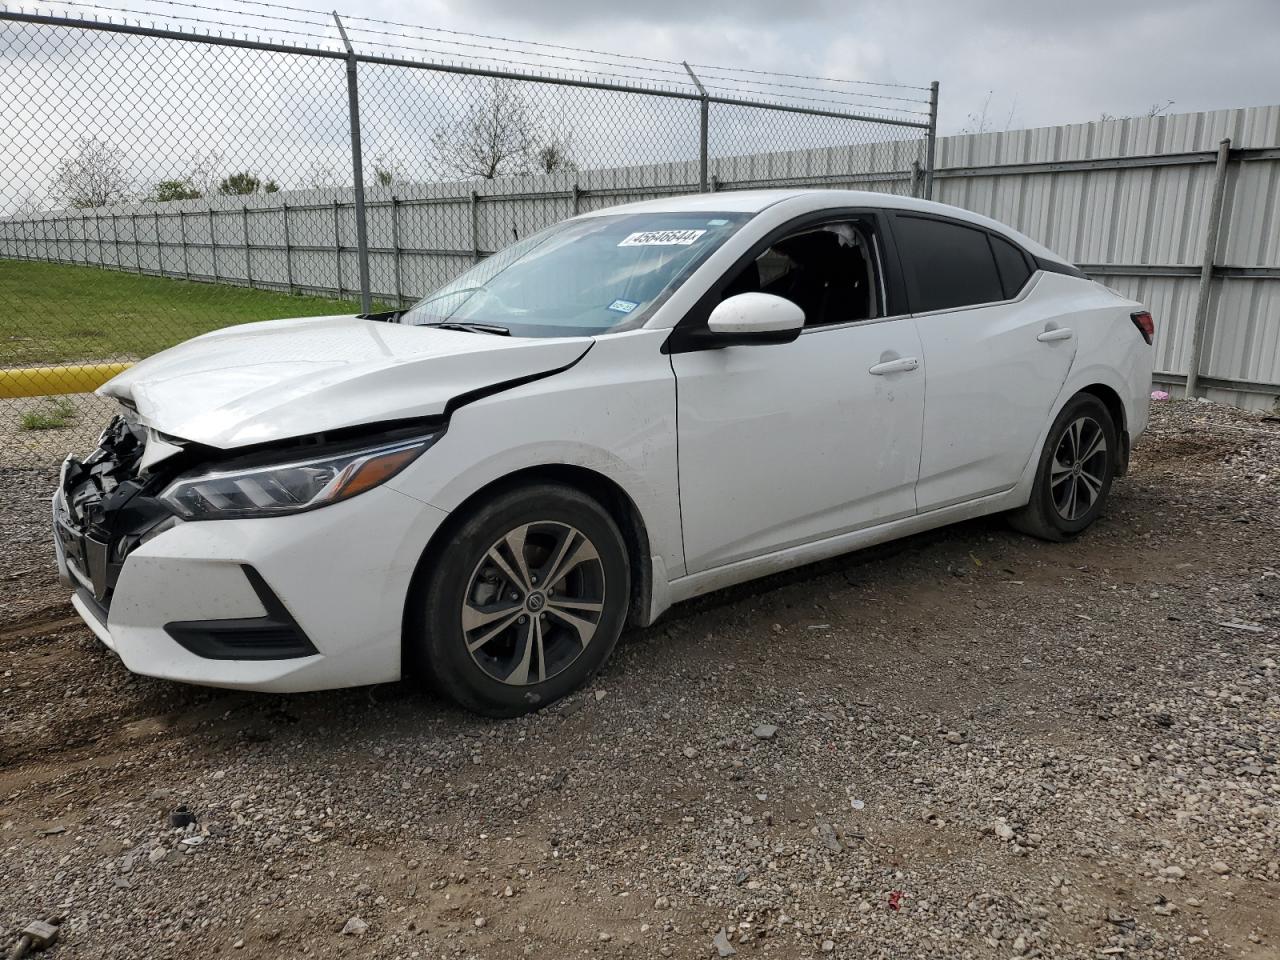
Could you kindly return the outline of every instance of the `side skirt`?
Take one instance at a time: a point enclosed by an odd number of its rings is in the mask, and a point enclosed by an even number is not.
[[[741,583],[957,522],[1022,506],[1026,499],[1020,485],[1011,490],[920,514],[724,565],[671,581],[664,601],[668,605]],[[654,590],[655,607],[660,591]]]

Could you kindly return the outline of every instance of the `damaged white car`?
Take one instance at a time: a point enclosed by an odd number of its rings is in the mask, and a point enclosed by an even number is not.
[[[583,684],[606,660],[625,625],[648,625],[674,602],[738,582],[976,515],[1007,511],[1023,531],[1064,540],[1095,521],[1146,420],[1152,316],[1009,227],[955,208],[895,196],[839,191],[767,191],[693,196],[636,204],[579,216],[515,243],[401,313],[273,321],[219,330],[144,360],[100,389],[122,406],[91,456],[67,459],[53,504],[59,566],[84,620],[133,672],[188,682],[256,690],[297,691],[386,682],[411,673],[473,711],[511,716],[552,702]]]

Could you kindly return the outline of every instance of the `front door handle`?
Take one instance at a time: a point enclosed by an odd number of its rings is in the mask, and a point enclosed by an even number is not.
[[[920,364],[917,357],[903,357],[878,363],[870,367],[868,372],[873,375],[884,375],[894,373],[915,371]]]
[[[1070,328],[1060,327],[1051,328],[1046,330],[1037,336],[1038,342],[1049,342],[1067,340],[1071,339],[1074,334]]]

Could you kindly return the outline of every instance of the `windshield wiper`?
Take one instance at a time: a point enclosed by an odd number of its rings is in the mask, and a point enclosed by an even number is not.
[[[418,326],[430,327],[476,333],[483,333],[504,336],[510,336],[509,328],[496,324],[456,321],[440,321],[431,323],[422,324]]]

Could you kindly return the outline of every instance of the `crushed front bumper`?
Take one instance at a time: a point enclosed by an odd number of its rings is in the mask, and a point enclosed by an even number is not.
[[[78,522],[67,508],[65,483],[53,499],[54,542],[60,578],[73,589],[72,605],[96,636],[134,673],[203,685],[278,692],[314,690],[392,681],[401,675],[401,639],[405,602],[423,548],[447,514],[384,486],[317,511],[273,518],[152,524],[141,536],[131,527],[110,540],[88,524]]]

